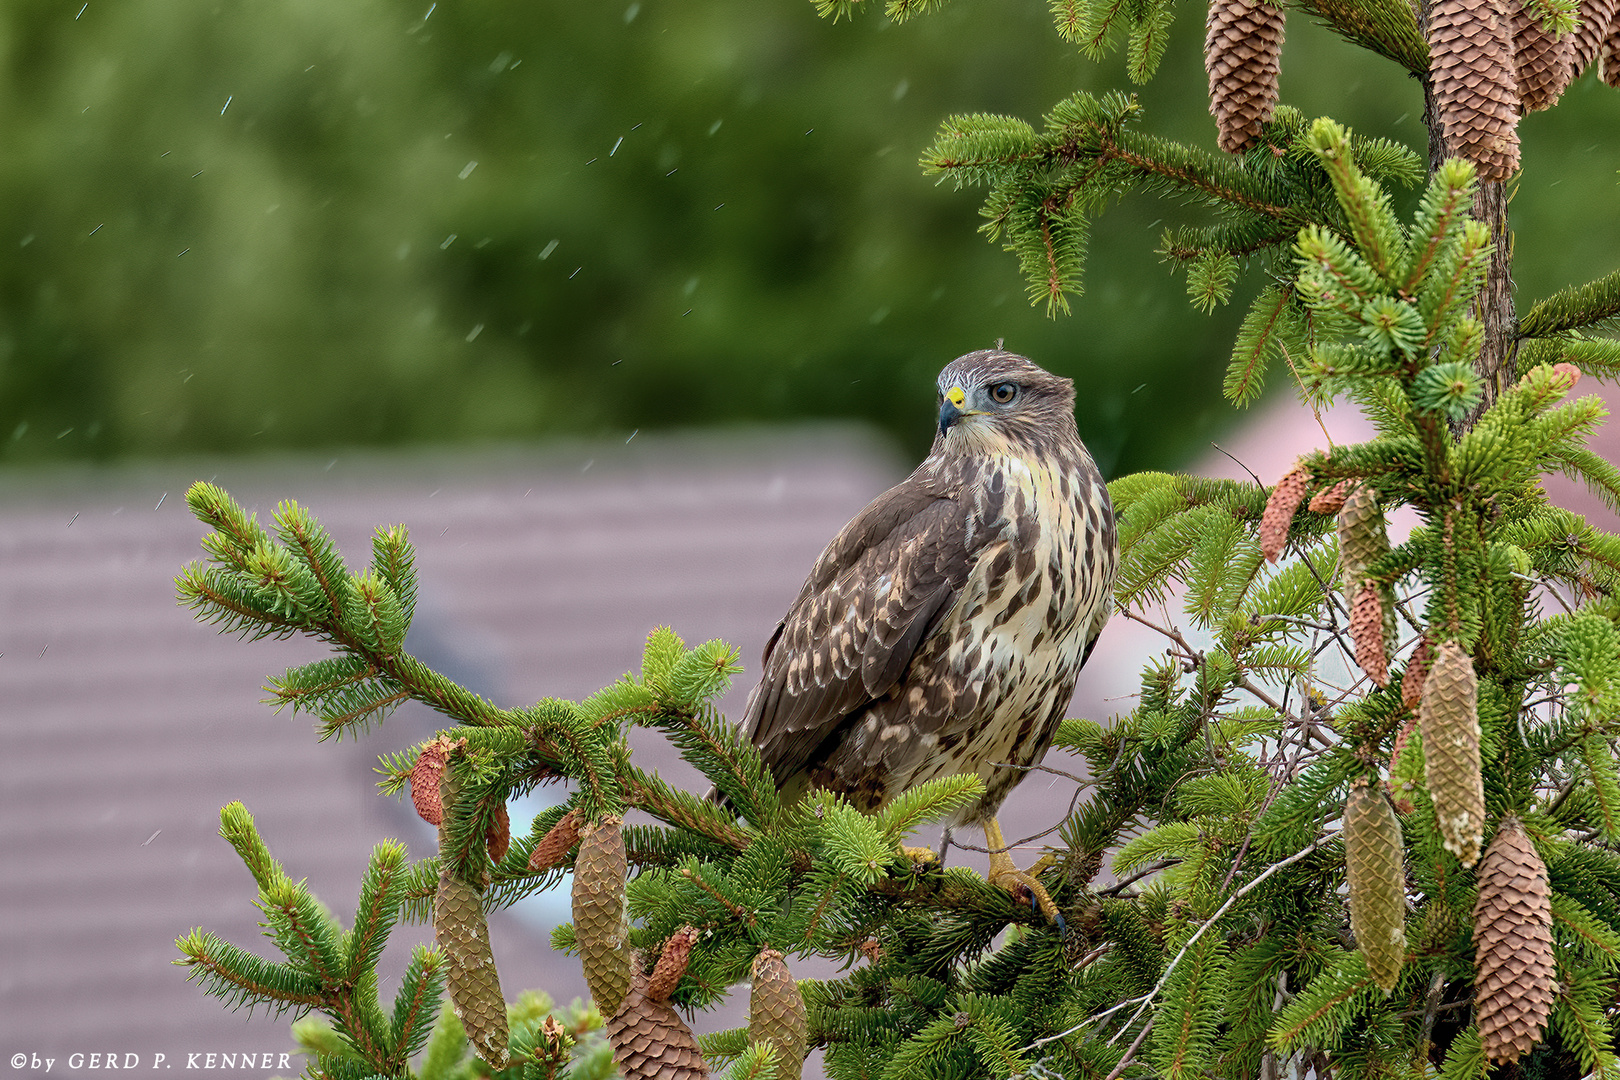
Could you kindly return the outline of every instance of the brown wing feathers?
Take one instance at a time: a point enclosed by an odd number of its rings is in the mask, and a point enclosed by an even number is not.
[[[749,703],[744,726],[781,784],[813,758],[820,746],[850,715],[890,690],[901,677],[927,632],[950,607],[967,574],[970,559],[964,545],[963,509],[956,500],[926,489],[915,476],[885,493],[845,528],[822,555],[800,595],[766,650],[763,677]]]

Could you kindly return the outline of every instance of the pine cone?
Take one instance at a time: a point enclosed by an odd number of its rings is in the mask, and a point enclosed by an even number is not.
[[[625,897],[627,861],[619,817],[610,815],[595,825],[587,824],[580,829],[581,839],[576,859],[572,898],[576,941],[579,946],[585,978],[597,1005],[604,1015],[612,1015],[623,1001],[631,980],[631,957],[628,941],[628,916]]]
[[[510,818],[507,806],[503,803],[495,809],[486,830],[486,845],[489,857],[492,862],[499,862],[506,854],[510,846]]]
[[[466,744],[464,739],[453,739],[440,735],[423,746],[410,773],[411,793],[414,807],[423,820],[438,827],[442,822],[442,802],[440,785],[450,751]]]
[[[646,995],[655,1000],[668,1001],[687,968],[692,950],[698,938],[698,931],[690,926],[684,926],[667,939],[645,989]]]
[[[1492,1063],[1515,1062],[1540,1040],[1557,994],[1552,950],[1550,895],[1547,870],[1516,816],[1503,819],[1497,834],[1486,851],[1478,875],[1478,894],[1474,912],[1476,960],[1475,1017],[1487,1056]]]
[[[1460,921],[1451,907],[1441,899],[1431,897],[1423,909],[1423,921],[1418,946],[1419,952],[1430,955],[1450,952],[1458,932]]]
[[[695,1037],[673,1008],[667,997],[659,998],[649,994],[649,979],[636,962],[634,975],[619,1007],[606,1021],[606,1033],[613,1050],[613,1057],[624,1080],[705,1080],[708,1073]]]
[[[1382,792],[1362,778],[1352,787],[1344,809],[1343,827],[1352,932],[1375,981],[1385,991],[1394,990],[1405,956],[1405,881],[1402,837],[1399,821]]]
[[[1519,144],[1516,129],[1519,107],[1508,0],[1436,0],[1431,7],[1427,36],[1430,52],[1430,77],[1446,142],[1454,153],[1475,163],[1481,181],[1504,181],[1519,168]]]
[[[1367,580],[1357,592],[1352,606],[1349,630],[1354,646],[1356,662],[1379,687],[1387,686],[1389,681],[1388,660],[1385,638],[1385,624],[1383,600],[1379,586]]]
[[[1340,581],[1346,600],[1353,605],[1362,585],[1362,577],[1367,567],[1390,550],[1385,521],[1375,493],[1370,486],[1363,484],[1357,486],[1348,494],[1338,515]]]
[[[494,1069],[505,1068],[508,1056],[507,1012],[491,950],[485,918],[478,892],[472,885],[444,871],[441,875],[434,905],[435,940],[446,959],[448,985],[453,1006],[479,1056]]]
[[[579,834],[576,812],[570,809],[554,824],[535,846],[528,861],[527,868],[532,874],[551,868],[562,861],[578,840]]]
[[[1432,650],[1428,637],[1420,639],[1409,659],[1403,675],[1401,690],[1402,706],[1408,710],[1416,710],[1421,702],[1423,685],[1432,663]]]
[[[1210,110],[1217,120],[1220,149],[1234,153],[1247,150],[1258,142],[1263,124],[1271,119],[1278,97],[1280,55],[1284,34],[1284,16],[1282,8],[1249,0],[1212,0],[1208,12],[1205,57],[1211,101]]]
[[[1570,38],[1572,42],[1570,58],[1570,79],[1578,77],[1595,61],[1603,55],[1605,41],[1612,41],[1615,19],[1620,10],[1620,0],[1581,0],[1578,11],[1579,24]]]
[[[797,985],[785,963],[781,953],[773,949],[764,949],[752,964],[752,985],[749,1009],[749,1038],[751,1043],[769,1043],[775,1048],[778,1080],[800,1080],[803,1061],[807,1051],[807,1010]]]
[[[1548,109],[1556,103],[1572,78],[1573,34],[1555,39],[1544,31],[1539,20],[1527,12],[1518,0],[1509,0],[1511,6],[1512,32],[1516,78],[1523,113]]]
[[[1344,479],[1321,491],[1310,500],[1307,508],[1313,512],[1337,514],[1342,508],[1356,481]]]
[[[1599,57],[1599,77],[1609,86],[1620,90],[1620,9],[1611,19],[1607,35],[1602,45]]]
[[[1304,464],[1296,464],[1273,488],[1263,512],[1259,528],[1259,539],[1261,551],[1269,562],[1276,562],[1285,546],[1291,522],[1309,485],[1310,473]]]
[[[1433,801],[1444,846],[1466,866],[1472,866],[1478,858],[1482,837],[1485,807],[1480,761],[1480,731],[1477,708],[1477,682],[1471,659],[1454,640],[1440,645],[1425,684],[1418,714],[1425,755],[1426,785]]]

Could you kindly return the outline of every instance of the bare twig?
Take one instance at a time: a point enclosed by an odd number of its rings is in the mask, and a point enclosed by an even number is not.
[[[1246,834],[1231,867],[1225,876],[1217,892],[1223,891],[1230,885],[1242,863],[1249,849],[1252,838],[1252,832]]]
[[[1266,486],[1250,467],[1217,443],[1211,441],[1210,445],[1220,453],[1236,464],[1251,476],[1257,486],[1264,488]]]
[[[1194,649],[1179,631],[1173,627],[1159,625],[1126,607],[1120,609],[1122,615],[1155,631],[1169,639],[1179,647],[1186,658],[1194,660],[1198,660],[1202,655],[1200,651]]]
[[[1106,942],[1085,955],[1074,966],[1072,970],[1077,971],[1082,970],[1097,960],[1106,955],[1112,950],[1112,943]]]
[[[1046,772],[1074,780],[1079,786],[1072,796],[1064,816],[1055,824],[1035,834],[1012,841],[1000,851],[1009,851],[1037,841],[1058,831],[1073,814],[1080,798],[1086,788],[1097,786],[1098,781],[1085,779],[1073,773],[1043,765],[1020,765],[1004,762],[997,763],[991,767]],[[945,848],[953,846],[959,849],[989,854],[991,849],[963,842],[948,836],[942,843],[938,857],[943,866]]]
[[[1427,1060],[1434,1025],[1437,1015],[1441,1008],[1441,999],[1445,984],[1445,975],[1443,970],[1437,968],[1432,978],[1426,998],[1421,1031],[1419,1041],[1419,1053],[1418,1060]]]
[[[1116,1080],[1123,1072],[1154,1026],[1151,1018],[1144,1026],[1127,1049],[1119,1062],[1104,1080]]]
[[[1122,891],[1130,885],[1153,873],[1173,865],[1180,860],[1160,860],[1142,869],[1136,873],[1114,884],[1096,892],[1098,896],[1114,894]]]
[[[1324,631],[1336,632],[1336,628],[1330,625],[1299,617],[1285,615],[1274,613],[1256,613],[1249,616],[1250,624],[1257,626],[1268,621],[1277,621],[1306,627]]]
[[[1280,870],[1310,855],[1334,838],[1337,834],[1328,834],[1319,837],[1304,848],[1270,866],[1235,892],[1206,920],[1198,927],[1168,964],[1153,988],[1142,996],[1124,1001],[1059,1033],[1036,1040],[1021,1049],[1021,1053],[1035,1049],[1044,1044],[1064,1038],[1131,1005],[1138,1005],[1137,1009],[1121,1028],[1120,1033],[1128,1029],[1163,988],[1169,977],[1189,950],[1231,907],[1234,903]]]
[[[1575,774],[1561,787],[1553,798],[1542,811],[1550,816],[1555,814],[1564,801],[1578,785],[1580,774]]]
[[[1006,762],[992,764],[992,768],[1007,768],[1030,772],[1037,771],[1049,773],[1073,780],[1083,787],[1096,786],[1097,781],[1085,778],[1073,773],[1041,764],[1024,765]]]
[[[1315,579],[1327,599],[1324,608],[1333,627],[1336,636],[1340,633],[1338,616],[1342,610],[1340,606],[1341,601],[1337,592],[1325,581],[1309,558],[1304,558],[1302,561]],[[1343,614],[1348,615],[1347,610]]]

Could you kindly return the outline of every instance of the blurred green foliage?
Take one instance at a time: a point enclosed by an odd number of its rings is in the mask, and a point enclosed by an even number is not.
[[[1204,317],[1152,251],[1180,208],[1135,198],[1097,225],[1084,298],[1056,322],[1026,305],[1015,262],[974,233],[979,195],[934,186],[916,164],[946,114],[979,110],[1038,117],[1068,92],[1123,85],[1123,62],[1093,65],[1057,39],[1042,0],[965,0],[914,23],[821,20],[804,0],[146,0],[11,0],[0,12],[0,461],[627,433],[635,428],[855,416],[883,425],[912,450],[927,444],[932,376],[947,359],[997,339],[1080,381],[1080,427],[1108,473],[1173,463],[1198,449],[1230,416],[1220,401],[1221,372],[1246,296]],[[1588,75],[1554,111],[1524,120],[1526,176],[1513,205],[1521,302],[1613,268],[1620,245],[1615,166],[1620,97]],[[1312,116],[1330,111],[1363,133],[1419,142],[1421,91],[1392,65],[1346,46],[1293,12],[1283,64],[1283,98]],[[1212,146],[1215,128],[1205,109],[1201,12],[1185,12],[1156,81],[1141,89],[1148,129]]]

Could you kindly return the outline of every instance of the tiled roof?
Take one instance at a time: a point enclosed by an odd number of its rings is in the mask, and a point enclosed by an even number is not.
[[[646,633],[667,622],[692,641],[725,637],[753,660],[825,540],[901,471],[889,454],[855,431],[714,440],[642,439],[628,446],[427,457],[209,464],[102,473],[72,471],[0,478],[0,708],[9,753],[0,780],[0,905],[0,1049],[57,1058],[59,1073],[72,1052],[167,1053],[291,1049],[284,1018],[233,1016],[184,981],[172,940],[197,924],[276,956],[257,931],[251,877],[217,834],[219,806],[240,798],[254,814],[276,857],[347,920],[369,848],[384,835],[402,835],[416,856],[432,853],[432,831],[374,789],[376,755],[417,742],[439,725],[434,713],[407,707],[359,742],[317,744],[310,722],[260,705],[265,676],[323,655],[315,642],[225,639],[174,604],[173,576],[201,550],[182,495],[193,478],[215,478],[265,519],[283,496],[312,507],[355,565],[367,562],[373,525],[404,521],[417,544],[421,599],[409,646],[427,661],[504,704],[586,695],[637,665]],[[541,930],[507,914],[491,924],[508,994],[533,985],[565,1000],[584,991],[576,961],[552,954]],[[385,978],[401,969],[420,927],[401,927],[385,957]],[[686,768],[656,737],[643,749],[647,761],[674,776]],[[748,688],[739,684],[725,702],[736,710]]]

